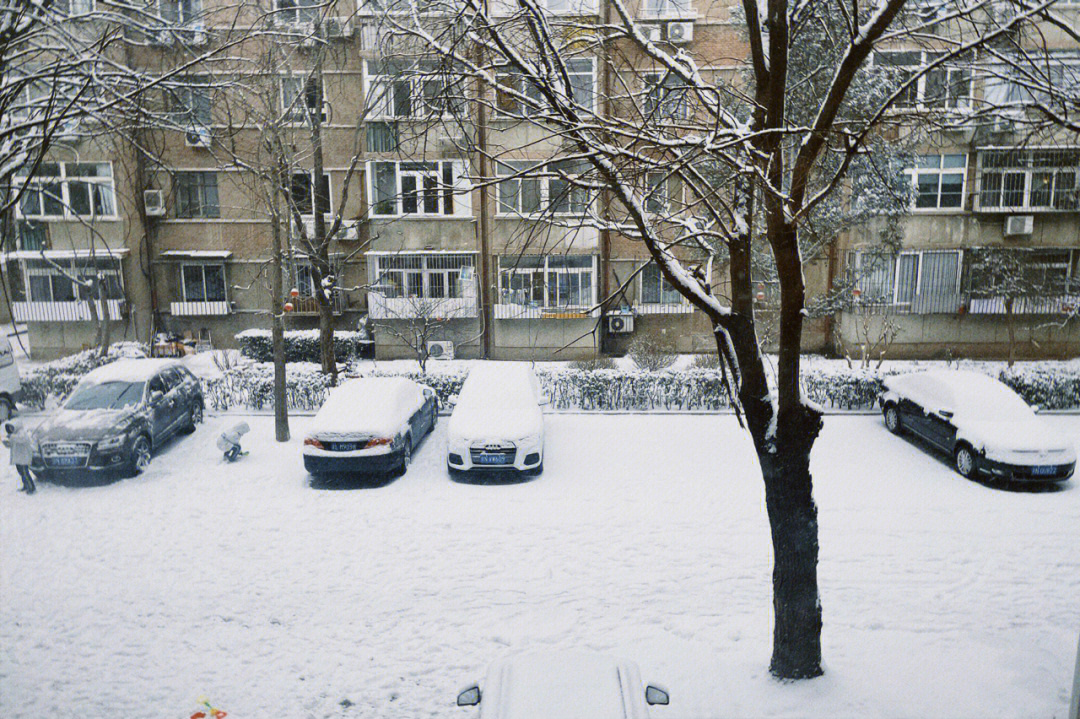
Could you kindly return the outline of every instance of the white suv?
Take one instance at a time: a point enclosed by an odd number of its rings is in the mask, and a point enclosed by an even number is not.
[[[0,332],[0,422],[4,422],[14,414],[15,400],[21,389],[21,382],[17,366],[15,362],[13,349],[9,340],[4,334]]]

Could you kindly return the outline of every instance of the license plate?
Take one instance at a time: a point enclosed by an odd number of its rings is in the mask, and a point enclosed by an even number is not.
[[[335,449],[338,451],[354,451],[357,447],[356,443],[340,442],[335,445]]]
[[[59,457],[50,459],[50,463],[55,466],[79,466],[85,460],[81,457]]]
[[[506,464],[509,459],[509,455],[497,454],[482,454],[478,456],[478,464],[495,465]]]
[[[1053,465],[1048,466],[1034,466],[1032,469],[1032,474],[1038,476],[1049,476],[1055,474],[1057,467]]]

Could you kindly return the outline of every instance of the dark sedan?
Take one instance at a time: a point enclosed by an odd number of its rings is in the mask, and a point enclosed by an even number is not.
[[[192,432],[203,419],[203,397],[198,380],[180,363],[167,360],[138,359],[118,361],[95,370],[84,377],[58,410],[34,428],[32,435],[35,446],[32,468],[40,477],[73,476],[107,472],[140,473],[149,463],[154,451],[177,432]]]

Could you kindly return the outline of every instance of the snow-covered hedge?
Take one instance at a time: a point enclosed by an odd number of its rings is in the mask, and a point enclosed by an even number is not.
[[[1011,387],[1030,404],[1039,405],[1045,409],[1080,409],[1080,372],[1056,369],[1052,371],[1045,368],[1029,368],[1019,369],[1015,368],[1002,371],[999,376],[1000,380]]]
[[[286,362],[321,362],[321,354],[318,329],[309,330],[289,330],[284,333]],[[235,335],[243,355],[259,362],[272,362],[272,352],[271,331],[267,329],[247,329]],[[370,341],[365,333],[353,331],[335,331],[334,336],[335,355],[339,362],[361,356],[361,351]]]
[[[46,399],[51,395],[60,400],[64,399],[84,375],[97,368],[123,358],[140,357],[148,357],[148,346],[133,342],[122,342],[111,345],[105,356],[101,358],[97,349],[87,350],[41,365],[22,374],[22,386],[20,404],[27,408],[34,409],[44,409]]]

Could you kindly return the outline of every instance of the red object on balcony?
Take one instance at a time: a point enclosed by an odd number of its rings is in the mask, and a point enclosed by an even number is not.
[[[287,312],[292,312],[294,308],[293,303],[289,302],[288,302],[284,304],[284,311]]]

